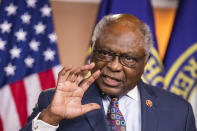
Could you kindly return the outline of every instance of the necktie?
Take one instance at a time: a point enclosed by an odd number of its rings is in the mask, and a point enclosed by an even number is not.
[[[118,102],[119,98],[112,98],[108,109],[107,116],[107,124],[110,131],[126,131],[126,124],[123,116],[119,109],[119,106]]]

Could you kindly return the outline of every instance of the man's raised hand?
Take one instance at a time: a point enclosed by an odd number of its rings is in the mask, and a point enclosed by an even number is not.
[[[83,81],[82,81],[87,73],[94,68],[95,65],[96,64],[92,63],[89,65],[82,66],[73,70],[72,71],[72,67],[66,67],[61,70],[58,75],[58,80],[56,90],[54,96],[50,105],[44,110],[42,112],[38,118],[52,125],[56,125],[63,119],[72,119],[85,114],[96,109],[100,109],[100,105],[99,105],[95,103],[91,103],[83,105],[81,103],[82,98],[85,92],[92,83],[99,77],[101,71],[97,71],[92,74],[88,78]],[[70,71],[70,72],[67,77],[65,76],[68,71]]]

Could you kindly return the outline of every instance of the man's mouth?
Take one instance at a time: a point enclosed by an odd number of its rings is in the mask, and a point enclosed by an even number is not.
[[[109,86],[114,87],[119,86],[121,83],[123,81],[119,79],[114,77],[103,74],[102,73],[102,77],[104,84],[105,84]]]

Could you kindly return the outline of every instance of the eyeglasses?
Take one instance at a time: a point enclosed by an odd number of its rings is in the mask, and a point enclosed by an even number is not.
[[[138,63],[140,59],[141,59],[145,56],[147,55],[144,55],[140,57],[135,57],[127,55],[119,54],[114,53],[114,52],[103,50],[97,50],[95,49],[93,53],[94,60],[95,59],[101,61],[107,62],[112,61],[113,61],[116,56],[120,57],[119,58],[120,63],[124,66],[131,68],[135,68],[137,63]]]

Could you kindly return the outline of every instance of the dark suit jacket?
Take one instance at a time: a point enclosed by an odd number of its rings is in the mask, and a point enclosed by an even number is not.
[[[193,113],[191,105],[180,97],[157,88],[146,84],[140,81],[138,85],[140,92],[141,99],[142,131],[196,131],[195,122]],[[106,122],[102,100],[99,90],[95,84],[92,84],[88,89],[84,95],[82,102],[83,104],[90,103],[98,103],[102,108],[99,110],[95,110],[84,115],[71,120],[62,120],[57,131],[107,131]],[[28,121],[25,126],[20,131],[31,131],[32,127],[32,119],[40,112],[49,105],[51,101],[54,94],[55,89],[51,89],[45,91],[40,94],[37,106],[33,109],[33,113],[29,116]],[[152,107],[146,105],[146,100],[152,101]],[[125,123],[128,124],[130,123]]]

